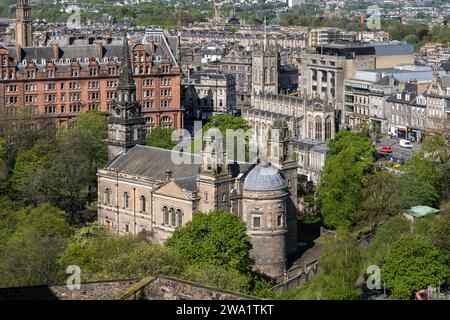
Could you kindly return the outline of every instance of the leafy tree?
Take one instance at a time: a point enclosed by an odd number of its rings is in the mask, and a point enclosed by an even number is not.
[[[368,225],[372,228],[387,221],[389,217],[399,212],[403,205],[401,197],[401,183],[400,179],[397,175],[387,172],[378,172],[368,176],[367,183],[362,192],[362,197],[361,210],[357,213],[361,224]]]
[[[351,233],[340,230],[339,229],[335,238],[326,235],[321,241],[323,245],[323,251],[319,262],[320,272],[307,285],[306,289],[300,292],[297,296],[298,299],[337,300],[357,299],[363,291],[355,286],[362,267],[363,258],[361,249]]]
[[[203,265],[210,265],[237,270],[243,272],[250,272],[253,266],[253,262],[250,257],[249,252],[251,247],[250,238],[245,232],[246,227],[243,221],[237,216],[225,211],[217,210],[207,214],[203,213],[198,213],[194,215],[193,219],[182,228],[176,229],[172,236],[166,240],[166,245],[179,251],[184,258],[194,264]]]
[[[394,242],[388,251],[386,261],[382,267],[382,279],[386,282],[386,286],[390,292],[390,298],[395,299],[410,299],[415,291],[426,288],[430,285],[437,286],[443,282],[449,271],[445,265],[443,256],[435,246],[428,240],[421,236],[411,235],[407,235]]]
[[[379,227],[377,229],[375,236],[373,240],[369,245],[366,251],[366,257],[367,265],[381,265],[384,261],[388,251],[389,247],[403,235],[410,232],[410,223],[406,220],[400,216],[396,216],[391,218],[385,223]]]
[[[55,155],[56,151],[53,141],[42,141],[44,140],[38,142],[30,149],[19,151],[12,174],[11,181],[12,190],[17,193],[15,196],[20,195],[25,203],[36,206],[41,202],[45,201],[43,194],[45,186],[43,182],[43,177],[49,173],[47,173],[45,164]]]
[[[362,189],[366,182],[366,174],[372,171],[373,158],[372,155],[375,150],[370,140],[365,136],[360,133],[355,133],[343,131],[336,134],[335,138],[329,142],[330,149],[324,167],[324,172],[321,178],[321,182],[318,188],[319,204],[324,224],[329,227],[338,228],[336,227],[350,228],[356,222],[357,218],[355,214],[359,208],[362,200]]]
[[[439,198],[435,188],[431,184],[424,180],[422,178],[418,173],[412,170],[408,171],[401,175],[400,178],[401,186],[399,190],[402,190],[398,194],[402,201],[402,208],[408,208],[418,205],[426,205],[433,206]]]
[[[59,256],[63,251],[65,247],[66,240],[71,233],[71,229],[65,221],[63,212],[55,208],[48,205],[43,205],[36,208],[28,207],[18,211],[1,209],[1,215],[5,220],[6,223],[0,223],[0,229],[2,232],[0,246],[0,286],[22,286],[46,284],[54,284],[58,282],[58,267],[57,260]]]
[[[146,138],[147,145],[149,146],[166,149],[171,150],[177,145],[177,142],[173,142],[172,139],[172,133],[176,130],[172,128],[167,128],[157,127],[152,130],[152,131]]]
[[[414,172],[423,181],[433,187],[439,199],[441,199],[447,196],[449,187],[448,184],[448,172],[449,168],[448,153],[445,141],[442,137],[437,135],[429,138],[422,144],[422,148],[420,152],[412,156],[412,157],[406,164],[406,172]]]

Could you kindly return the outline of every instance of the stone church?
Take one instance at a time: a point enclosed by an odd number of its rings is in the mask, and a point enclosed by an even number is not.
[[[177,164],[172,160],[174,151],[145,146],[145,136],[144,123],[140,105],[136,100],[136,89],[132,75],[128,45],[125,39],[123,51],[122,71],[117,90],[117,100],[113,103],[108,125],[108,150],[109,162],[105,168],[98,170],[98,220],[113,230],[119,235],[143,233],[154,242],[161,244],[178,228],[183,227],[198,212],[208,212],[218,209],[227,210],[239,216],[245,222],[252,244],[251,256],[255,259],[255,269],[272,277],[282,276],[287,267],[287,257],[297,250],[297,222],[296,218],[297,188],[297,166],[293,154],[293,142],[290,138],[287,124],[282,121],[275,121],[267,142],[269,151],[268,162],[240,163],[228,161],[226,152],[217,147],[223,143],[219,137],[205,136],[203,151],[199,154],[182,153],[193,161],[189,164]]]

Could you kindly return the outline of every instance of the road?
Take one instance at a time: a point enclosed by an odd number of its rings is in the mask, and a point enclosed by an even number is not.
[[[421,145],[416,143],[413,143],[413,148],[411,149],[406,148],[399,146],[399,140],[395,139],[392,139],[388,136],[384,136],[376,146],[377,150],[378,150],[383,146],[391,146],[393,151],[392,155],[400,159],[406,159],[410,157],[414,154],[420,151],[421,147]]]

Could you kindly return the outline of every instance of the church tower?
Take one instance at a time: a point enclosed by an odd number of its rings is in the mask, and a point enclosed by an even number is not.
[[[229,196],[231,188],[231,175],[229,169],[228,162],[222,135],[219,129],[209,129],[204,135],[204,147],[202,153],[202,164],[197,179],[197,184],[200,200],[198,210],[204,212],[209,212],[218,209],[230,211],[231,207]]]
[[[253,51],[252,58],[252,99],[251,103],[254,107],[255,95],[267,94],[269,93],[274,94],[278,94],[278,73],[280,61],[278,52],[275,47],[268,48],[266,33],[265,32],[263,43]]]
[[[32,22],[30,13],[31,9],[29,5],[28,0],[18,0],[16,11],[16,46],[21,47],[27,47],[32,46]]]
[[[136,99],[136,88],[132,72],[130,53],[126,35],[123,41],[123,55],[121,63],[121,74],[117,88],[116,96],[115,100],[112,104],[108,124],[108,160],[111,161],[117,157],[120,153],[125,153],[137,144],[145,145],[145,130],[144,126],[145,122],[139,102]]]
[[[287,235],[286,248],[287,254],[295,253],[297,248],[297,220],[296,216],[297,212],[297,174],[298,167],[297,162],[294,156],[294,148],[292,136],[286,122],[279,120],[275,120],[270,132],[268,139],[268,159],[272,165],[280,170],[286,184],[289,195],[286,207],[287,214],[286,216],[287,228],[288,230]]]

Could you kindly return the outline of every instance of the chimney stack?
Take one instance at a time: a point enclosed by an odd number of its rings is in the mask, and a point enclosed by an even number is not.
[[[166,181],[170,181],[172,178],[172,171],[170,170],[166,170]]]
[[[60,59],[60,55],[59,44],[55,42],[52,43],[53,54],[55,61],[58,61]]]

